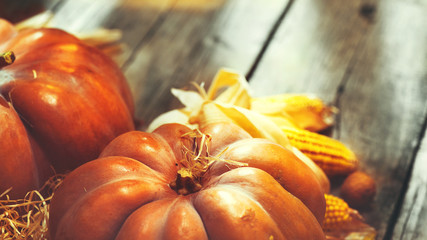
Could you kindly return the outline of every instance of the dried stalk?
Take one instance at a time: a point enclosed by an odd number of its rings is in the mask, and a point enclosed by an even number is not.
[[[0,195],[0,239],[8,240],[17,239],[44,240],[48,240],[49,203],[53,196],[54,192],[62,182],[64,175],[56,175],[49,179],[40,190],[33,190],[27,193],[23,199],[10,199],[8,193],[11,189],[11,188],[7,190]]]

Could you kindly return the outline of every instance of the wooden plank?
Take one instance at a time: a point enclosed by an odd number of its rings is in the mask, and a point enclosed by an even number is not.
[[[122,35],[120,42],[122,45],[121,53],[113,57],[119,65],[123,65],[132,55],[133,51],[137,48],[144,37],[154,28],[164,12],[166,12],[174,2],[173,0],[160,0],[156,1],[146,0],[95,0],[91,1],[81,0],[63,0],[61,6],[53,11],[53,17],[45,24],[48,26],[63,29],[73,34],[85,34],[93,32],[100,28],[119,30]]]
[[[426,81],[427,71],[427,22],[426,7],[415,3],[395,1],[382,1],[378,7],[375,26],[366,34],[365,39],[355,58],[355,63],[340,100],[342,110],[340,122],[341,138],[350,143],[363,161],[363,167],[376,178],[378,186],[378,195],[373,210],[365,214],[368,221],[378,228],[380,237],[387,237],[394,224],[395,211],[400,208],[400,195],[405,189],[408,173],[411,169],[411,161],[418,142],[426,114],[425,110],[427,91]]]
[[[341,1],[325,1],[301,0],[294,3],[270,45],[258,68],[250,79],[252,88],[256,90],[256,95],[276,94],[284,92],[298,92],[315,93],[331,103],[338,85],[345,74],[359,43],[371,24],[358,13],[363,1],[350,1],[343,5]]]
[[[426,176],[427,168],[427,131],[426,131],[420,147],[415,158],[414,168],[404,200],[400,215],[397,221],[393,235],[393,239],[403,239],[418,240],[427,239],[427,230],[425,227],[427,223],[427,174]],[[427,114],[427,109],[425,109],[425,113]]]
[[[170,93],[170,87],[180,88],[189,86],[191,81],[200,82],[204,81],[208,85],[219,68],[228,67],[244,73],[249,70],[253,62],[264,43],[271,28],[288,4],[288,0],[272,0],[268,1],[258,0],[249,1],[243,0],[235,0],[195,1],[188,0],[184,1],[177,1],[164,18],[163,22],[150,37],[145,39],[140,50],[135,55],[135,59],[123,68],[127,77],[133,82],[134,95],[138,106],[137,117],[142,118],[146,126],[153,118],[166,111],[181,106]]]
[[[296,2],[290,11],[250,81],[251,86],[261,95],[289,92],[306,92],[313,93],[337,105],[340,109],[333,135],[352,148],[362,162],[361,168],[373,176],[378,183],[378,193],[372,209],[362,212],[368,222],[378,230],[378,239],[388,238],[393,226],[404,188],[408,173],[411,169],[411,160],[426,116],[425,109],[427,90],[426,84],[427,68],[427,23],[426,6],[418,2],[385,0],[379,1],[377,5],[360,1],[353,1],[343,4],[339,1],[326,1],[302,0]]]
[[[79,33],[92,30],[100,26],[106,28],[116,28],[123,31],[123,42],[127,44],[128,48],[119,61],[131,86],[137,107],[136,112],[137,117],[143,120],[146,126],[157,115],[180,105],[170,93],[170,87],[188,87],[190,81],[209,83],[218,69],[222,67],[230,67],[242,72],[248,71],[266,39],[272,27],[288,4],[288,0],[274,0],[266,2],[261,0],[249,2],[242,0],[218,0],[212,1],[204,0],[198,1],[194,0],[146,1],[129,0],[117,1],[96,0],[89,2],[82,0],[68,0],[56,11],[53,19],[49,22],[50,26],[58,27],[71,32]]]
[[[159,114],[179,105],[169,93],[170,87],[187,87],[190,81],[209,83],[217,70],[224,66],[244,72],[255,69],[250,82],[257,96],[286,92],[311,92],[338,106],[341,110],[333,135],[352,147],[362,161],[362,168],[375,177],[379,187],[377,199],[372,209],[363,213],[369,223],[378,228],[379,238],[390,238],[398,212],[402,209],[393,236],[401,239],[424,238],[426,232],[422,227],[426,221],[424,215],[425,177],[422,173],[426,144],[424,140],[416,158],[412,157],[418,150],[420,133],[425,130],[427,85],[425,77],[427,73],[427,26],[426,5],[417,1],[382,0],[375,4],[361,0],[347,2],[337,1],[298,0],[294,2],[259,65],[252,65],[263,47],[272,27],[290,3],[286,0],[255,1],[233,0],[175,0],[151,1],[125,0],[119,1],[97,0],[92,1],[74,0],[63,0],[60,8],[55,9],[55,15],[50,24],[72,32],[89,31],[100,27],[121,29],[128,49],[120,61],[132,88],[137,106],[137,116],[148,122]],[[414,172],[405,198],[405,188],[414,158]]]
[[[16,0],[12,1],[0,1],[0,18],[4,18],[13,23],[16,23],[47,10],[51,9],[60,3],[59,0]]]

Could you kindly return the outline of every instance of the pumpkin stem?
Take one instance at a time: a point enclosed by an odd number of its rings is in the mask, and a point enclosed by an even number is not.
[[[0,69],[4,67],[12,64],[15,60],[15,55],[12,51],[8,51],[8,52],[1,54],[0,55]]]
[[[227,164],[240,167],[247,166],[249,164],[221,158],[222,152],[215,156],[210,156],[208,147],[212,136],[203,134],[200,130],[196,129],[192,131],[182,135],[181,138],[186,138],[192,145],[191,149],[189,149],[183,145],[183,151],[184,159],[180,161],[181,168],[177,172],[177,178],[168,185],[176,192],[181,195],[187,195],[201,190],[202,186],[201,184],[203,177],[213,163],[217,161],[221,161]]]
[[[183,195],[187,195],[198,191],[201,190],[202,186],[199,181],[191,172],[191,170],[184,168],[180,168],[182,169],[178,170],[177,177],[175,180],[170,183],[170,187],[178,193],[178,194]]]
[[[170,183],[170,187],[179,194],[185,195],[199,191],[203,187],[200,183],[203,176],[213,161],[209,158],[208,147],[208,142],[210,141],[210,137],[202,133],[198,129],[187,133],[180,137],[189,139],[192,144],[192,149],[188,149],[187,147],[183,146],[183,151],[184,159],[180,161],[181,168],[177,172],[177,176],[175,180]]]

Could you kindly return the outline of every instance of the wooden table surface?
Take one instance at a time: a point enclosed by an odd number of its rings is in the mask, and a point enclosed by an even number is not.
[[[0,16],[16,22],[42,11],[50,11],[54,16],[45,20],[48,25],[76,33],[91,31],[100,27],[121,30],[123,34],[121,41],[127,47],[117,60],[131,85],[137,107],[136,116],[143,121],[142,129],[159,114],[180,106],[170,92],[170,87],[187,88],[191,81],[209,83],[219,68],[228,67],[245,74],[255,96],[269,95],[283,93],[313,93],[341,110],[336,117],[336,123],[332,130],[332,135],[353,149],[362,163],[360,168],[373,176],[377,183],[377,195],[372,209],[361,212],[368,223],[378,230],[378,239],[427,239],[427,140],[425,136],[427,121],[427,0],[355,0],[351,1],[331,0],[90,0],[22,0],[18,1],[0,1]]]

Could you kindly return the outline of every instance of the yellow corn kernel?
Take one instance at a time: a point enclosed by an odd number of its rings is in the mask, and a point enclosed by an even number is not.
[[[307,130],[289,127],[285,126],[281,126],[281,128],[285,133],[290,142],[291,145],[298,149],[317,164],[328,176],[341,175],[346,175],[356,170],[358,166],[358,161],[354,153],[341,142],[332,138],[316,133]]]
[[[324,231],[328,231],[337,230],[344,228],[346,228],[350,225],[356,220],[358,221],[362,219],[361,215],[355,210],[349,207],[345,201],[338,197],[329,194],[325,194],[326,205],[326,209],[325,216],[322,227]]]

